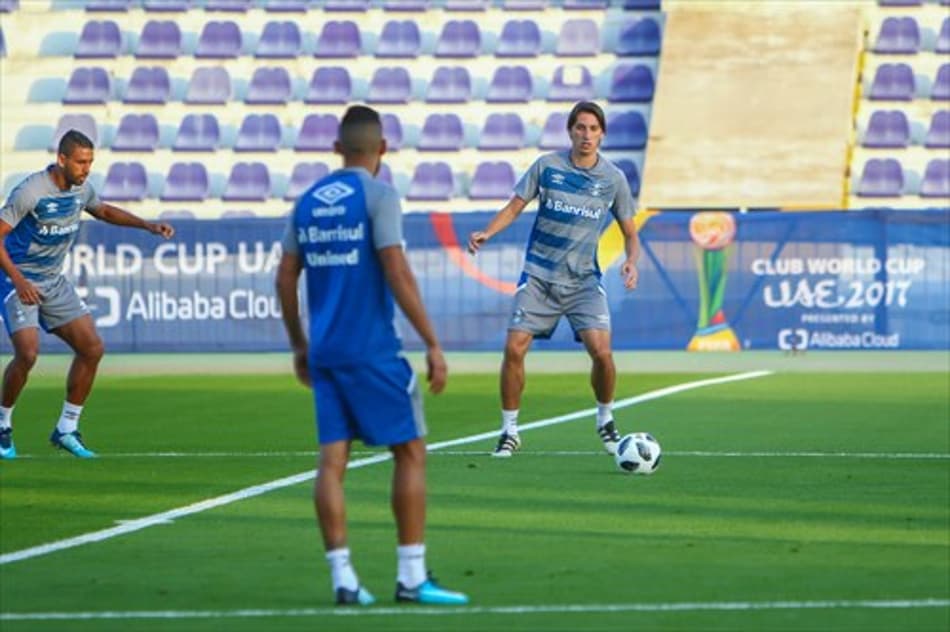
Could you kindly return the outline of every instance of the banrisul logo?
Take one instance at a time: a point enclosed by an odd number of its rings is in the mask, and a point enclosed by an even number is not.
[[[333,182],[319,188],[312,193],[314,197],[328,205],[334,205],[343,199],[355,193],[355,190],[343,182]]]

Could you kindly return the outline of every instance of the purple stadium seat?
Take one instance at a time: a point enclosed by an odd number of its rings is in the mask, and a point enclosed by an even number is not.
[[[464,132],[461,120],[458,115],[451,113],[447,114],[431,114],[425,120],[416,149],[423,151],[428,150],[441,151],[455,151],[460,150],[464,139]]]
[[[112,90],[110,78],[104,69],[99,67],[81,67],[73,70],[67,85],[66,92],[63,99],[64,104],[104,104],[110,99]]]
[[[506,11],[536,11],[546,9],[548,5],[548,0],[502,0],[502,8]]]
[[[486,95],[486,102],[527,102],[531,100],[533,93],[533,84],[530,72],[524,66],[500,66],[495,71]]]
[[[399,58],[414,58],[418,56],[421,45],[421,38],[419,28],[414,20],[392,20],[385,23],[377,45],[376,57]]]
[[[661,34],[659,24],[652,18],[643,18],[629,21],[621,26],[616,47],[614,53],[619,56],[655,56],[659,54],[661,45]]]
[[[205,9],[207,11],[234,12],[246,12],[253,7],[253,0],[206,0]]]
[[[637,196],[639,194],[640,184],[640,175],[636,163],[631,160],[625,159],[615,160],[614,163],[621,171],[624,175],[627,181],[633,196]]]
[[[15,11],[19,8],[19,0],[0,0],[0,13],[7,13]]]
[[[873,49],[874,53],[891,54],[916,54],[920,47],[920,31],[916,20],[911,17],[888,17],[882,23]]]
[[[568,10],[605,10],[608,6],[608,0],[564,0],[563,5],[563,9]]]
[[[208,175],[205,167],[202,163],[196,162],[181,163],[177,162],[172,164],[165,180],[164,189],[160,199],[168,201],[203,201],[208,197],[210,188]]]
[[[134,69],[125,94],[124,102],[132,104],[166,104],[171,94],[171,84],[167,70],[163,67],[140,67]]]
[[[461,66],[447,67],[442,66],[436,69],[432,79],[427,88],[426,101],[432,103],[467,103],[471,98],[471,79],[467,68]]]
[[[283,67],[256,68],[251,78],[245,100],[249,104],[262,104],[283,105],[292,99],[293,87],[288,71]]]
[[[903,172],[900,164],[896,159],[889,158],[885,159],[869,159],[864,166],[856,195],[863,197],[895,197],[900,196],[904,186]]]
[[[625,10],[648,11],[652,11],[659,10],[661,6],[661,0],[624,0],[622,7]]]
[[[327,165],[321,162],[301,162],[294,166],[284,198],[286,200],[295,200],[315,183],[325,177],[329,172]]]
[[[189,114],[184,117],[178,131],[172,149],[176,151],[215,151],[220,143],[220,128],[217,120],[212,114]]]
[[[332,114],[308,114],[302,124],[294,147],[295,151],[331,151],[338,136],[338,118]]]
[[[417,165],[413,174],[406,197],[410,200],[434,201],[450,199],[453,195],[454,185],[453,176],[449,165],[444,162],[422,162]]]
[[[950,54],[950,17],[945,17],[942,23],[935,46],[935,52],[938,54]]]
[[[871,86],[869,98],[873,100],[913,100],[916,89],[913,70],[909,65],[901,63],[897,64],[885,64],[880,65],[877,69]]]
[[[516,181],[516,177],[511,164],[505,161],[478,163],[469,188],[469,198],[474,200],[493,199],[508,199],[511,195]]]
[[[435,57],[474,57],[479,54],[481,46],[481,35],[477,24],[471,20],[450,20],[445,23],[437,41],[434,53]]]
[[[238,25],[232,21],[210,21],[205,24],[199,36],[194,54],[195,58],[213,58],[217,59],[236,58],[241,54],[243,43],[242,33]]]
[[[950,100],[950,63],[944,63],[939,67],[934,80],[931,92],[931,100]]]
[[[87,0],[85,7],[85,11],[96,12],[124,12],[128,11],[134,0]]]
[[[399,119],[396,115],[387,113],[381,116],[383,132],[383,135],[387,143],[387,149],[390,151],[397,151],[402,147],[403,139],[403,133],[401,123]]]
[[[315,57],[332,58],[358,57],[361,50],[361,38],[359,29],[354,21],[329,21],[324,24],[318,39],[314,53]]]
[[[616,67],[612,76],[608,100],[614,102],[648,102],[652,100],[654,91],[654,81],[653,74],[648,66],[639,65],[621,65]]]
[[[538,145],[540,149],[547,150],[557,150],[570,148],[571,144],[567,129],[568,113],[556,112],[549,115],[542,130]]]
[[[75,53],[75,58],[114,58],[122,53],[122,35],[116,22],[109,20],[98,21],[94,20],[86,23],[81,32]]]
[[[115,137],[112,142],[111,147],[112,151],[145,151],[150,152],[155,150],[159,142],[159,128],[155,115],[146,113],[141,115],[131,114],[124,115],[120,121]]]
[[[117,162],[110,165],[101,193],[104,200],[109,201],[141,201],[148,195],[148,183],[146,170],[142,164],[137,162]]]
[[[239,162],[233,166],[227,181],[222,197],[223,201],[264,201],[270,197],[271,185],[269,172],[266,166],[260,162]]]
[[[615,150],[636,150],[645,148],[647,140],[647,130],[644,118],[639,111],[632,111],[607,116],[607,133],[604,140],[604,149]]]
[[[430,8],[431,3],[430,0],[384,0],[382,7],[384,11],[411,11],[418,12],[425,11]]]
[[[369,9],[370,4],[369,0],[326,0],[324,7],[324,11],[365,11]]]
[[[392,186],[393,184],[393,178],[391,170],[388,164],[384,162],[380,164],[380,166],[375,178]]]
[[[219,219],[245,219],[258,217],[253,210],[247,209],[227,209],[222,212]]]
[[[3,32],[2,26],[0,26],[0,57],[6,57],[7,55],[5,40]]]
[[[406,67],[385,67],[376,69],[372,77],[366,98],[367,103],[407,103],[410,99],[412,91],[411,80]]]
[[[941,110],[934,113],[925,140],[925,146],[928,148],[941,149],[950,149],[950,110]]]
[[[229,74],[224,67],[218,66],[216,67],[208,67],[196,68],[189,82],[184,101],[190,104],[224,104],[231,98],[231,83]]]
[[[445,0],[444,10],[449,11],[485,11],[490,5],[490,0]]]
[[[561,101],[574,102],[593,99],[595,95],[595,90],[592,76],[587,67],[579,65],[569,65],[556,68],[552,79],[547,98],[550,102]]]
[[[537,57],[541,51],[541,32],[535,20],[509,20],[503,26],[495,52],[497,57]]]
[[[480,134],[478,148],[482,150],[511,150],[522,149],[525,144],[525,130],[524,125],[519,115],[515,113],[491,113],[488,117]]]
[[[310,0],[269,0],[264,5],[264,10],[268,12],[305,12],[309,9],[311,4]]]
[[[878,6],[899,6],[903,7],[910,6],[919,6],[922,4],[922,0],[878,0]]]
[[[194,7],[195,5],[193,0],[143,0],[143,7],[146,11],[155,12],[184,12]]]
[[[302,45],[302,39],[300,30],[296,23],[291,21],[272,21],[265,24],[263,31],[257,45],[255,56],[259,58],[294,58],[298,56]]]
[[[158,219],[163,221],[176,220],[192,220],[196,219],[194,212],[187,209],[167,209],[161,211],[158,216]]]
[[[321,66],[314,71],[304,102],[309,104],[328,103],[336,103],[343,104],[349,102],[351,98],[352,86],[350,76],[346,68],[335,66],[331,67]]]
[[[557,41],[555,54],[559,56],[590,56],[597,55],[600,51],[600,36],[597,24],[592,19],[569,19],[563,23]]]
[[[94,144],[98,145],[99,141],[97,124],[94,117],[90,114],[64,114],[60,118],[55,129],[50,147],[54,151],[58,149],[59,141],[66,132],[74,129],[81,132],[93,141]]]
[[[234,147],[234,151],[276,151],[279,147],[281,139],[281,125],[275,114],[267,114],[249,114],[242,121]]]
[[[152,58],[175,59],[181,52],[181,31],[176,22],[169,20],[149,20],[144,26],[140,36],[135,56],[139,58]]]
[[[906,148],[910,142],[910,127],[906,114],[898,109],[891,111],[876,111],[872,113],[861,146],[872,148]]]
[[[950,198],[950,159],[937,158],[929,161],[925,169],[925,173],[922,180],[920,190],[920,196],[923,197],[943,198],[945,201]]]

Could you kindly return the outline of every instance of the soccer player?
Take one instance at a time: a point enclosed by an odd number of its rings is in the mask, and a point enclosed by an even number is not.
[[[374,179],[386,148],[379,113],[365,106],[351,106],[340,123],[335,149],[342,157],[344,166],[313,185],[296,202],[283,242],[284,253],[278,267],[276,285],[298,379],[313,390],[320,447],[314,501],[337,605],[369,605],[376,600],[358,580],[348,549],[343,483],[353,439],[361,439],[365,445],[387,445],[395,460],[391,500],[398,536],[396,601],[429,604],[466,604],[468,596],[440,587],[425,568],[425,429],[420,394],[414,373],[401,352],[401,343],[394,326],[394,298],[426,346],[429,390],[438,395],[446,384],[447,368],[443,353],[425,310],[402,246],[401,206],[395,189]],[[301,324],[297,294],[298,277],[304,269],[309,316],[309,343]]]
[[[173,236],[174,230],[169,224],[148,222],[126,211],[101,201],[87,180],[94,158],[93,142],[79,131],[70,130],[60,140],[56,163],[27,177],[11,193],[5,205],[0,210],[0,313],[12,343],[14,353],[4,372],[0,402],[0,459],[15,459],[16,451],[12,438],[12,417],[15,403],[26,383],[39,351],[39,326],[56,335],[69,345],[75,353],[67,378],[65,400],[59,420],[50,437],[53,445],[81,458],[92,458],[96,454],[86,447],[78,429],[81,412],[92,387],[104,349],[89,310],[62,272],[64,257],[75,241],[83,210],[97,219],[113,224],[143,229],[167,239]]]
[[[608,212],[616,219],[624,237],[626,257],[620,268],[626,289],[635,289],[638,279],[639,242],[633,220],[634,202],[624,174],[597,151],[607,130],[603,110],[593,102],[579,102],[571,110],[566,126],[571,140],[571,150],[545,154],[538,158],[515,186],[514,195],[483,230],[471,233],[467,249],[474,255],[484,243],[512,223],[532,199],[539,196],[539,208],[527,246],[524,268],[516,292],[508,330],[500,377],[502,428],[493,456],[509,457],[522,446],[518,430],[518,415],[525,382],[524,358],[534,338],[550,338],[562,315],[568,318],[577,340],[582,341],[592,360],[591,383],[597,401],[596,430],[607,452],[614,455],[620,437],[612,415],[616,371],[611,352],[609,310],[596,257],[599,238]]]

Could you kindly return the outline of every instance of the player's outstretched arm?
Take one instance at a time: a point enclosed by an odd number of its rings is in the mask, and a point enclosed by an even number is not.
[[[527,201],[517,196],[513,196],[505,206],[496,214],[483,231],[476,231],[471,233],[468,244],[468,250],[470,254],[476,254],[482,244],[492,237],[506,228],[519,216],[527,204]]]
[[[159,222],[149,222],[127,211],[109,204],[102,203],[94,210],[89,209],[88,212],[98,219],[114,225],[125,226],[143,229],[153,234],[159,235],[167,239],[171,238],[174,234],[174,229],[170,224]]]
[[[310,376],[307,363],[308,357],[308,344],[301,322],[299,314],[299,304],[297,291],[298,281],[302,268],[300,258],[295,254],[284,253],[278,265],[275,284],[278,297],[281,307],[283,320],[293,354],[295,372],[299,381],[306,386],[311,386]]]
[[[623,277],[625,288],[629,290],[635,289],[638,283],[638,273],[637,264],[640,254],[640,246],[638,234],[633,219],[619,220],[619,224],[625,240],[625,248],[626,258],[621,267],[621,273]]]

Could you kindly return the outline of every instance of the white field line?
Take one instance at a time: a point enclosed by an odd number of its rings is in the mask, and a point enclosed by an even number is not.
[[[67,612],[40,612],[0,613],[0,621],[16,621],[35,620],[50,621],[158,619],[170,620],[195,619],[344,616],[442,616],[561,614],[582,614],[638,612],[753,611],[776,610],[861,609],[900,609],[945,608],[950,606],[950,599],[924,599],[860,600],[700,602],[532,605],[445,607],[318,608],[278,609],[203,610]]]
[[[25,560],[59,551],[109,539],[172,521],[177,519],[311,480],[315,477],[315,471],[311,470],[201,501],[171,510],[128,521],[113,527],[0,555],[0,565]],[[693,389],[756,378],[770,375],[771,371],[754,371],[716,378],[706,379],[667,387],[615,402],[614,409],[626,407]],[[592,415],[597,411],[594,407],[580,411],[521,425],[520,430],[529,430],[557,424]],[[471,443],[496,436],[497,430],[485,433],[429,444],[428,451],[436,450],[447,447]],[[351,461],[348,468],[358,468],[391,459],[389,452],[373,456]]]

